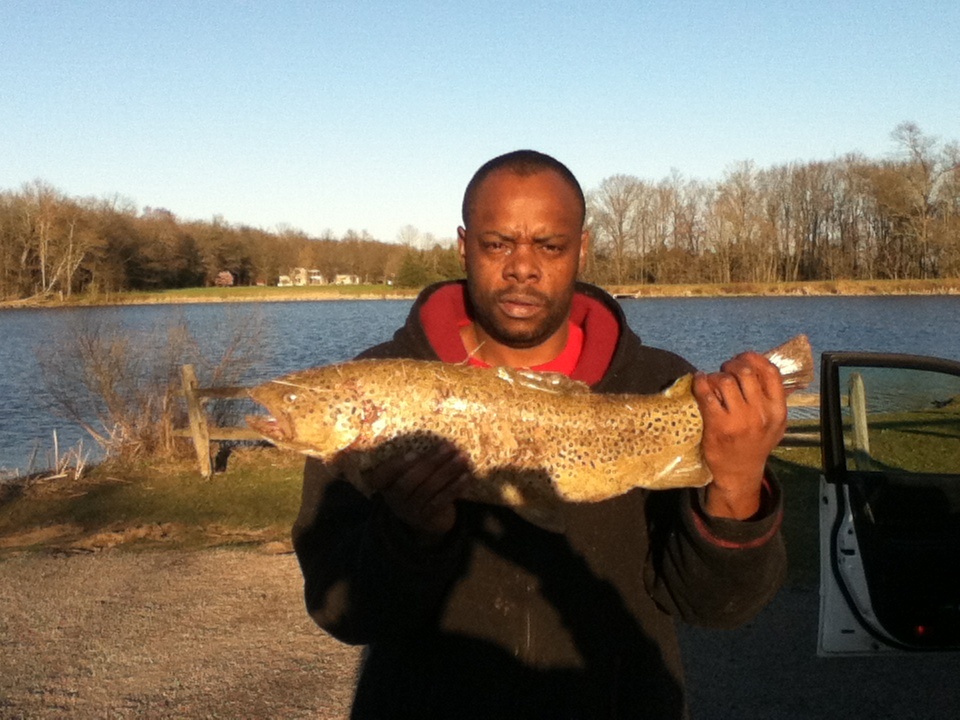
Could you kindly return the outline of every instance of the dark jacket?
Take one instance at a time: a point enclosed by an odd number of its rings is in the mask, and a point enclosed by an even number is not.
[[[784,576],[785,554],[779,531],[781,508],[778,486],[769,479],[762,517],[744,522],[711,518],[699,511],[698,491],[634,491],[600,503],[564,505],[564,534],[543,531],[506,508],[461,502],[456,528],[442,547],[422,550],[376,496],[370,500],[315,461],[307,461],[301,511],[292,535],[303,573],[308,611],[319,625],[344,642],[369,645],[352,712],[355,718],[673,718],[685,716],[682,671],[674,619],[707,626],[733,627],[751,618],[773,597]],[[580,284],[572,318],[585,329],[584,352],[574,377],[590,381],[595,392],[654,394],[693,368],[675,354],[644,346],[629,328],[617,303],[600,289]],[[391,341],[363,353],[368,358],[406,357],[452,361],[465,353],[449,325],[463,309],[447,298],[463,298],[458,284],[429,287],[416,302],[407,321]]]

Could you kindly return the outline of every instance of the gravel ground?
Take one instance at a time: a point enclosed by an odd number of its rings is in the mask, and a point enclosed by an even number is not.
[[[294,556],[245,550],[114,552],[60,556],[22,554],[0,559],[0,718],[344,718],[348,715],[358,651],[335,642],[312,625],[303,610],[299,573]],[[823,660],[815,657],[817,592],[786,590],[754,622],[732,633],[684,629],[682,634],[694,720],[724,720],[736,718],[960,718],[960,655],[867,658]]]
[[[56,557],[24,554],[0,560],[0,718],[344,718],[348,713],[358,652],[331,639],[314,626],[304,611],[297,565],[293,555],[224,550],[190,552],[110,552]]]

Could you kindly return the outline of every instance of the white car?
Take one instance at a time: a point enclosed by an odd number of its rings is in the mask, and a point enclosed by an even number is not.
[[[936,358],[902,355],[824,352],[821,361],[821,441],[823,461],[820,501],[820,611],[818,653],[823,656],[960,650],[960,363]]]

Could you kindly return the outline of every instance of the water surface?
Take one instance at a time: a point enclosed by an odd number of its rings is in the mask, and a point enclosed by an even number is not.
[[[0,314],[0,470],[26,469],[33,454],[35,467],[47,467],[55,429],[62,449],[82,441],[92,450],[92,442],[81,429],[64,419],[46,388],[43,364],[38,359],[66,352],[70,334],[88,327],[121,328],[145,355],[161,363],[169,354],[169,328],[184,323],[198,343],[201,356],[217,359],[238,333],[249,338],[244,346],[256,359],[242,380],[250,384],[295,369],[349,359],[368,346],[389,339],[410,310],[411,300],[344,301],[134,306],[94,308],[4,310]],[[715,370],[723,360],[746,348],[767,349],[802,331],[808,334],[815,350],[854,350],[922,354],[960,359],[960,296],[896,296],[888,297],[672,298],[629,299],[621,301],[629,323],[646,343],[673,350],[704,370]]]

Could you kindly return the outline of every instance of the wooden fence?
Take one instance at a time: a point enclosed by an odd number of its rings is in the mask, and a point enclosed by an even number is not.
[[[200,387],[193,365],[183,365],[181,369],[183,395],[186,402],[189,423],[189,427],[179,432],[182,436],[191,438],[195,448],[201,477],[208,478],[213,474],[213,456],[211,450],[211,442],[240,441],[258,441],[264,438],[246,427],[224,427],[213,425],[209,422],[204,406],[207,399],[246,399],[248,388],[243,386],[221,387]],[[820,431],[790,428],[780,445],[787,446],[820,446]],[[792,393],[788,398],[788,407],[819,407],[819,395],[812,393]]]
[[[191,438],[196,451],[201,477],[208,478],[213,474],[213,463],[210,450],[211,442],[257,440],[262,440],[261,436],[246,427],[226,427],[210,426],[204,406],[206,399],[242,399],[247,397],[248,387],[200,387],[197,378],[194,366],[188,364],[181,367],[182,389],[186,404],[189,426],[182,434]]]

